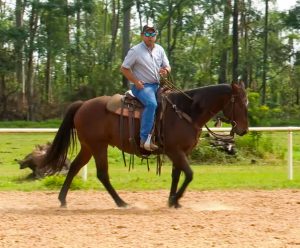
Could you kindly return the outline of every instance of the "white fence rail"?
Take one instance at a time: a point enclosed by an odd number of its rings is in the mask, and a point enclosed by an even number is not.
[[[289,180],[293,180],[293,131],[298,132],[300,131],[300,127],[251,127],[250,126],[249,131],[266,132],[287,132],[288,134],[287,150],[288,152],[287,160],[288,166],[288,178]],[[0,133],[56,133],[58,129],[56,128],[0,128]],[[211,128],[212,131],[217,132],[228,132],[232,129],[230,128],[224,128],[220,127],[222,128]],[[83,180],[87,180],[87,166],[84,166],[82,173],[82,176]],[[206,128],[203,128],[203,131],[207,131]]]

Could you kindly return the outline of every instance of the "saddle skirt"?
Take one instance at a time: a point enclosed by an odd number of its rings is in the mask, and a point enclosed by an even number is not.
[[[128,116],[132,116],[137,119],[140,119],[144,106],[143,105],[132,93],[129,89],[124,95],[118,94],[113,95],[111,99],[108,102],[106,106],[107,110],[111,112],[119,115]]]

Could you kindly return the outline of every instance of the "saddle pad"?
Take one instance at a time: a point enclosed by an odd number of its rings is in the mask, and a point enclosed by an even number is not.
[[[116,94],[111,97],[106,106],[106,108],[107,110],[116,114],[121,115],[122,111],[122,104],[124,107],[123,112],[123,116],[129,116],[129,110],[128,108],[129,104],[123,104],[124,99],[125,97],[124,95]],[[137,110],[136,108],[133,115],[135,119],[136,118],[139,119],[143,110],[144,109],[139,108]]]

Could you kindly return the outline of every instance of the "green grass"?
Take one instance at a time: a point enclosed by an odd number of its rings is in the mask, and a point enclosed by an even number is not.
[[[192,160],[191,164],[194,171],[194,179],[188,188],[193,189],[202,190],[225,189],[267,189],[290,188],[300,188],[300,133],[294,133],[294,180],[290,181],[287,178],[287,166],[286,155],[287,137],[286,133],[277,133],[268,138],[269,142],[276,142],[279,147],[275,146],[268,152],[268,156],[257,158],[255,164],[251,164],[252,155],[239,159],[235,162],[214,164],[201,164]],[[35,145],[52,141],[54,134],[0,134],[0,190],[20,190],[24,191],[43,190],[58,190],[61,186],[65,176],[50,177],[40,180],[29,181],[25,178],[31,173],[30,169],[19,170],[19,166],[13,159],[21,159],[27,154],[33,150]],[[135,167],[129,173],[128,168],[124,167],[121,152],[115,148],[109,148],[109,170],[112,184],[118,190],[146,190],[169,189],[171,182],[171,166],[169,161],[164,162],[161,176],[156,176],[156,161],[151,158],[150,165],[150,170],[148,173],[146,162],[141,163],[139,158],[135,157]],[[75,190],[79,189],[86,190],[90,189],[101,190],[105,190],[96,177],[96,169],[93,159],[88,163],[88,180],[84,183],[81,178],[81,172],[75,179],[71,189]],[[272,154],[271,151],[280,152],[283,154],[281,159]]]
[[[61,120],[59,119],[54,119],[50,120],[38,122],[36,121],[0,121],[0,128],[57,128],[61,124]]]

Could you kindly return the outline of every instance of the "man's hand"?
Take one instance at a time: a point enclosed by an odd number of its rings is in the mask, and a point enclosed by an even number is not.
[[[143,81],[139,80],[136,82],[135,83],[135,87],[139,90],[143,89],[144,87]]]
[[[137,89],[140,90],[144,88],[143,81],[139,80],[137,80],[130,69],[123,67],[121,67],[121,71],[126,78],[130,81],[134,83]]]
[[[159,73],[159,74],[163,76],[167,76],[168,72],[169,72],[167,68],[163,67],[165,68],[160,68]]]

